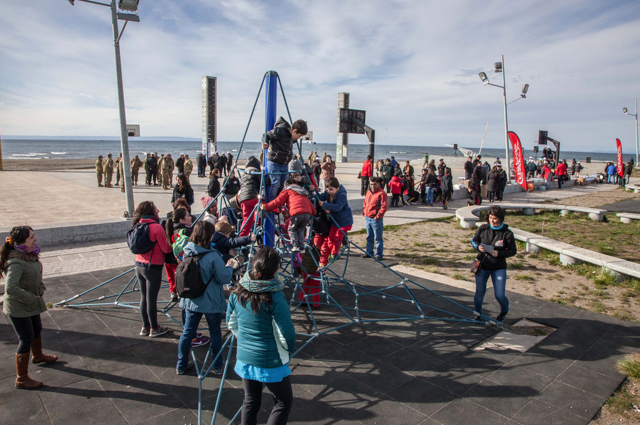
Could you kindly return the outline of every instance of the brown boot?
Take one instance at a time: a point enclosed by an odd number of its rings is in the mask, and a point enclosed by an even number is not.
[[[28,373],[29,361],[29,353],[25,353],[23,354],[16,354],[16,369],[17,377],[15,383],[15,387],[21,389],[36,389],[41,387],[44,383],[31,379]]]
[[[47,355],[43,354],[42,349],[42,337],[40,336],[34,340],[31,347],[31,351],[33,355],[32,360],[33,364],[44,363],[52,363],[58,360],[58,357],[54,355]]]

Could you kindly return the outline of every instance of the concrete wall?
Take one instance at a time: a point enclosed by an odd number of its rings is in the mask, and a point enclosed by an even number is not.
[[[32,226],[35,231],[39,246],[48,246],[62,244],[72,242],[78,242],[121,238],[125,240],[127,231],[131,228],[131,220],[117,219],[86,221],[71,223],[55,223]],[[0,240],[4,240],[9,234],[11,228],[2,228],[0,231]]]

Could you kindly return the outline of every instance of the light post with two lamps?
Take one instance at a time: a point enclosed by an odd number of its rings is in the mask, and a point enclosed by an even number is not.
[[[137,12],[139,0],[113,0],[109,3],[103,3],[91,0],[77,0],[84,2],[109,7],[111,8],[113,33],[115,52],[116,75],[118,92],[120,124],[121,149],[123,156],[124,185],[126,194],[127,210],[127,217],[132,219],[134,208],[134,203],[131,177],[130,160],[124,98],[124,94],[119,43],[121,37],[129,21],[139,22],[139,18],[137,14],[118,12],[118,8],[121,10],[131,12]],[[121,31],[118,28],[118,19],[126,21]],[[68,0],[73,7],[76,0]]]
[[[639,157],[639,151],[638,130],[638,114],[637,97],[635,100],[635,114],[631,114],[629,113],[627,108],[623,106],[623,110],[624,114],[628,115],[633,116],[635,117],[636,125],[636,162],[635,166],[640,168]]]
[[[526,94],[530,84],[524,84],[520,97],[512,101],[507,103],[506,96],[506,88],[504,64],[504,54],[501,57],[501,62],[496,62],[494,65],[496,73],[502,73],[502,86],[490,83],[488,78],[485,72],[478,73],[484,85],[489,85],[503,89],[504,118],[505,138],[505,147],[506,169],[508,180],[509,182],[511,179],[509,157],[508,119],[507,110],[507,105],[512,103],[518,100],[526,98]]]

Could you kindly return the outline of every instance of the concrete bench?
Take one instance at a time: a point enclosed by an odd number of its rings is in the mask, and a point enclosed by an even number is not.
[[[560,262],[564,265],[576,265],[584,263],[588,263],[596,265],[616,274],[629,276],[640,278],[640,264],[631,262],[578,247],[538,235],[533,233],[510,227],[513,232],[516,239],[526,243],[526,251],[536,253],[544,249],[560,254]]]
[[[640,193],[640,184],[633,183],[632,185],[631,183],[626,185],[625,184],[625,189],[628,190],[633,190],[635,194],[636,193]]]
[[[460,226],[464,228],[472,228],[476,227],[480,212],[486,210],[493,205],[497,205],[506,210],[521,210],[527,215],[531,215],[535,214],[535,210],[559,210],[564,217],[569,212],[576,212],[588,214],[590,219],[597,221],[603,221],[606,210],[600,209],[563,205],[542,203],[502,203],[489,205],[471,206],[460,208],[456,211],[456,216],[460,222]]]
[[[620,218],[621,222],[624,223],[629,224],[633,222],[633,220],[640,220],[640,214],[628,213],[617,213],[616,216]]]

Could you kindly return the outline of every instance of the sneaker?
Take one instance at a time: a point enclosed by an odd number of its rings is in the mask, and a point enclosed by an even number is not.
[[[198,337],[193,339],[191,344],[193,348],[194,347],[199,347],[207,344],[210,342],[210,338],[206,337]]]
[[[189,370],[192,368],[193,368],[194,364],[190,362],[188,362],[188,364],[186,368],[184,369],[176,369],[176,374],[179,375],[183,375]]]
[[[154,337],[158,337],[165,334],[169,331],[167,328],[159,326],[157,329],[151,329],[149,333],[149,337],[154,338]]]
[[[368,254],[361,254],[360,257],[363,258],[371,258],[373,257]]]
[[[381,256],[377,256],[375,257],[378,261],[382,261],[383,259],[383,257]]]
[[[140,332],[139,335],[142,336],[149,336],[150,332],[150,328],[148,328],[142,327]]]
[[[291,252],[294,253],[298,253],[300,251],[299,247],[295,246],[294,245],[291,249]]]
[[[223,373],[224,368],[224,364],[219,368],[214,367],[213,369],[213,373],[218,376],[221,376]]]
[[[171,292],[171,302],[178,302],[179,298],[176,292]]]
[[[509,312],[501,312],[496,318],[497,321],[499,322],[503,322],[506,317],[508,313]]]

